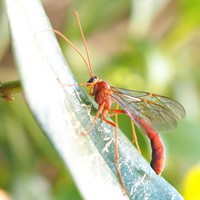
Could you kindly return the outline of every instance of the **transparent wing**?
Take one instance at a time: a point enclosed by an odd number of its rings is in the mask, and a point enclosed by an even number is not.
[[[181,104],[176,101],[161,95],[145,92],[130,90],[123,89],[114,87],[111,86],[112,93],[112,97],[127,113],[136,124],[138,123],[138,117],[143,119],[151,126],[157,131],[166,131],[173,130],[177,125],[177,121],[185,117],[185,110]]]

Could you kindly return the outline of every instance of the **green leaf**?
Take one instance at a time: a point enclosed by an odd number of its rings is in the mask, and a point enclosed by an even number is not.
[[[114,142],[113,135],[114,131],[112,127],[98,120],[90,134],[84,137],[79,133],[87,129],[93,118],[90,114],[90,110],[93,103],[85,94],[83,90],[79,87],[65,86],[62,84],[74,84],[76,82],[65,61],[53,33],[48,31],[51,27],[40,2],[36,0],[7,0],[6,2],[9,19],[13,45],[16,61],[21,79],[25,97],[30,109],[38,123],[45,133],[47,137],[64,161],[69,169],[84,199],[102,199],[106,200],[115,199],[182,199],[181,195],[169,184],[161,177],[156,175],[144,158],[139,154],[127,138],[119,131],[119,155],[122,175],[126,184],[128,195],[124,195],[118,177],[114,160]]]

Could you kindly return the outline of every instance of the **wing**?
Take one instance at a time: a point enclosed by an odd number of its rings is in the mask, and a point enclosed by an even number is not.
[[[113,87],[111,86],[112,93],[112,97],[127,113],[134,122],[138,125],[138,121],[137,119],[141,118],[143,119],[151,126],[157,131],[166,131],[173,130],[177,125],[177,121],[185,117],[185,110],[181,104],[176,101],[171,99],[164,96],[159,95],[151,93],[143,92],[139,91],[129,90]]]

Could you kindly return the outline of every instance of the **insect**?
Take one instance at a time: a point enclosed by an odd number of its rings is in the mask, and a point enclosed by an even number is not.
[[[53,29],[52,31],[60,36],[72,46],[79,54],[82,58],[86,65],[90,75],[88,82],[83,84],[77,84],[82,86],[84,85],[89,88],[89,94],[94,97],[95,100],[98,105],[98,110],[90,126],[86,131],[81,134],[87,135],[92,129],[98,117],[101,115],[102,120],[115,128],[115,157],[117,168],[118,175],[122,186],[126,194],[126,187],[121,174],[119,162],[118,147],[118,133],[117,135],[118,120],[117,118],[118,114],[124,114],[129,116],[132,123],[132,128],[136,124],[142,131],[150,139],[152,151],[152,155],[151,166],[157,174],[161,174],[164,168],[165,163],[165,159],[164,146],[158,132],[163,131],[168,131],[173,129],[177,126],[177,121],[185,117],[185,110],[181,104],[176,101],[171,99],[167,97],[156,94],[146,92],[131,90],[124,89],[111,86],[106,82],[100,79],[94,75],[85,38],[82,29],[78,14],[74,12],[77,20],[87,57],[86,60],[83,55],[77,47],[61,33],[58,31]],[[133,129],[133,134],[137,149],[140,151],[134,131],[134,127]],[[115,122],[111,121],[106,118],[109,116],[115,116]],[[111,107],[114,101],[117,105],[115,109]],[[120,105],[122,109],[118,109]]]

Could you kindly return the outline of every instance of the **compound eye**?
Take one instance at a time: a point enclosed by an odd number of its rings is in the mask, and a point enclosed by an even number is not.
[[[97,79],[97,77],[95,76],[93,77],[91,77],[87,83],[94,83]]]

